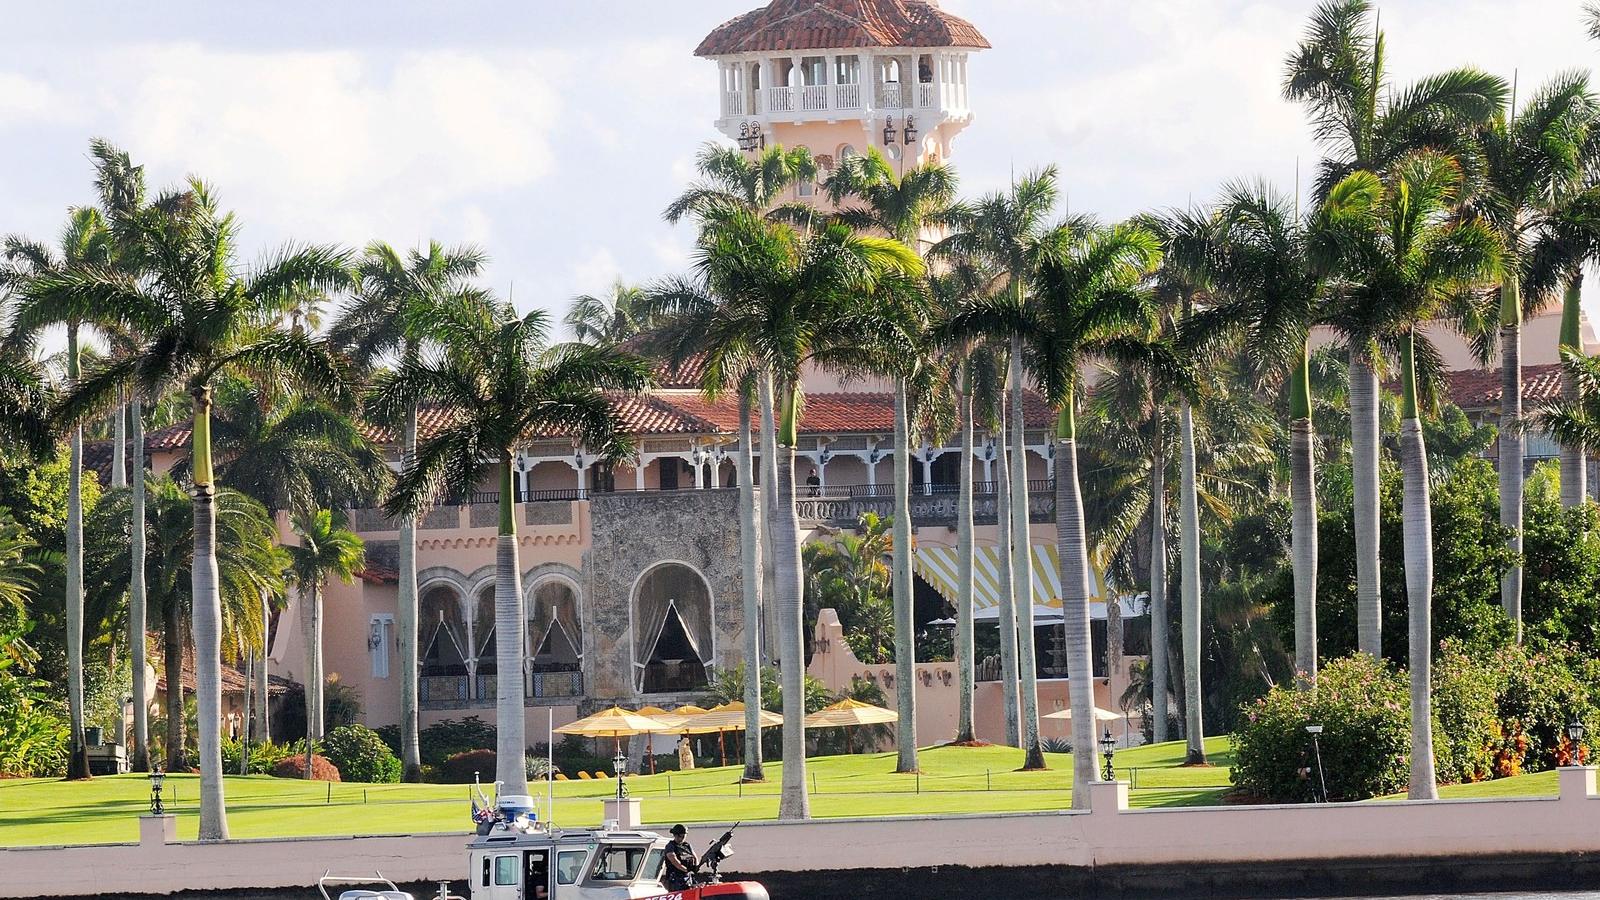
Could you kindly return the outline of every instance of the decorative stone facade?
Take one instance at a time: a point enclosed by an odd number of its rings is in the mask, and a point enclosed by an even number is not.
[[[707,663],[722,668],[737,666],[741,662],[744,624],[740,567],[738,491],[716,490],[599,494],[590,496],[591,544],[584,556],[585,665],[590,682],[589,697],[599,705],[612,701],[636,704],[638,695],[633,674],[634,591],[642,575],[660,563],[675,562],[693,568],[705,579],[712,597],[713,647]]]

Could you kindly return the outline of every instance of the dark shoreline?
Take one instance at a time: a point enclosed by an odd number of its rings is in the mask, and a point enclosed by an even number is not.
[[[1088,868],[1067,866],[894,868],[829,872],[788,872],[742,875],[765,883],[774,900],[803,900],[823,896],[869,900],[967,900],[971,898],[1093,900],[1160,898],[1273,898],[1334,898],[1501,892],[1564,892],[1600,889],[1600,849],[1593,853],[1399,859],[1199,864],[1178,866],[1123,866]],[[315,886],[298,889],[187,891],[169,895],[174,900],[309,900],[317,897]],[[435,897],[439,885],[435,882],[401,885],[419,900]],[[158,895],[101,894],[95,900],[114,897],[144,900]],[[452,882],[451,892],[466,897],[466,883]]]

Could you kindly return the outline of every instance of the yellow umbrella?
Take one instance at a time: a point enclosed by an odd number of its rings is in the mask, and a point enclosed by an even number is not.
[[[807,728],[824,727],[850,727],[862,725],[889,723],[899,721],[897,712],[847,698],[807,716],[804,721]],[[846,731],[847,743],[847,752],[853,752],[850,743],[850,733]]]
[[[658,721],[666,725],[671,733],[684,734],[710,733],[718,729],[712,728],[699,729],[692,727],[686,727],[690,720],[708,712],[705,708],[694,705],[684,705],[660,715],[651,715]]]
[[[685,724],[697,733],[716,731],[719,737],[719,749],[722,765],[727,766],[724,732],[728,730],[745,730],[745,705],[736,701],[720,705],[707,712],[689,719]],[[780,715],[761,709],[758,720],[761,728],[782,725],[783,719]]]
[[[613,707],[555,729],[556,733],[577,735],[589,737],[614,737],[617,750],[620,754],[620,737],[669,731],[668,727],[657,720],[619,707]]]
[[[649,705],[634,711],[638,715],[647,716],[661,723],[665,726],[669,724],[662,718],[672,714],[659,706]],[[646,754],[649,758],[650,775],[656,774],[655,755],[652,748],[647,748]]]

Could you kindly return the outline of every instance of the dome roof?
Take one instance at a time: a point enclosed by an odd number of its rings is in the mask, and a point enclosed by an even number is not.
[[[973,24],[940,9],[936,3],[925,0],[773,0],[767,6],[732,19],[712,31],[694,52],[698,56],[706,57],[748,52],[858,48],[863,47],[961,47],[983,49],[991,46]]]

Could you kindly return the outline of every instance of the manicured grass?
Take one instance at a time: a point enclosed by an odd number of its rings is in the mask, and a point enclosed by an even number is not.
[[[813,786],[812,811],[815,817],[844,817],[1059,810],[1070,805],[1071,755],[1047,754],[1049,770],[1018,773],[1022,752],[1007,747],[938,747],[921,751],[922,775],[893,775],[894,753],[825,757],[807,760]],[[468,787],[463,785],[383,785],[335,784],[252,776],[226,778],[230,832],[235,837],[260,837],[468,831]],[[137,839],[137,816],[148,810],[149,784],[145,776],[118,776],[77,783],[35,779],[0,781],[0,846],[129,842]],[[716,768],[628,778],[629,794],[643,800],[643,816],[652,823],[775,819],[782,764],[772,764],[764,784],[739,785],[740,767]],[[1213,768],[1182,768],[1181,742],[1130,749],[1116,753],[1118,772],[1140,769],[1130,802],[1139,807],[1212,804],[1228,787],[1231,760],[1226,737],[1207,741]],[[601,821],[601,799],[614,794],[614,780],[556,782],[555,820],[562,825],[592,825]],[[171,775],[166,780],[168,808],[178,816],[179,837],[193,839],[197,830],[197,776]]]
[[[1445,799],[1507,798],[1520,797],[1553,797],[1558,795],[1558,772],[1551,770],[1542,772],[1469,784],[1445,785],[1439,788],[1440,798]],[[1383,800],[1405,799],[1405,793],[1392,796],[1377,799]]]

